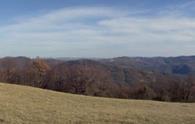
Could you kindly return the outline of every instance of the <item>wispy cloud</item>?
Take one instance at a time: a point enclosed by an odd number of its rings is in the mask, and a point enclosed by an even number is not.
[[[195,3],[186,4],[184,4],[175,6],[166,10],[162,9],[153,16],[150,16],[151,11],[139,9],[137,10],[125,10],[117,8],[107,7],[73,7],[61,9],[33,17],[29,17],[24,19],[20,19],[13,24],[0,27],[0,37],[1,44],[0,48],[4,49],[0,54],[1,55],[21,55],[34,56],[38,55],[45,56],[61,56],[100,57],[108,57],[125,55],[132,56],[152,56],[161,55],[165,56],[176,55],[195,54],[195,18],[184,14],[183,8],[187,8]],[[177,10],[177,14],[173,14],[173,9]]]

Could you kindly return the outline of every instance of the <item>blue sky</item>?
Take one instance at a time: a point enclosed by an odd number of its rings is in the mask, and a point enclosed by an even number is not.
[[[195,55],[195,7],[195,1],[191,0],[0,0],[0,13],[1,17],[0,22],[0,50],[1,48],[0,56],[26,56],[33,57],[37,56],[48,57],[105,57],[128,56],[168,56],[191,55]]]

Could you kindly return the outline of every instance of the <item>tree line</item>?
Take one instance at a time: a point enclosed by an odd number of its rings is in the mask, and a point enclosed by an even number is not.
[[[26,62],[16,61],[13,59],[9,59],[5,61],[0,61],[0,81],[10,83],[25,85],[41,88],[64,92],[94,96],[109,97],[115,98],[138,99],[144,99],[164,101],[195,102],[195,78],[191,75],[183,77],[163,74],[145,72],[143,71],[133,69],[107,65],[99,63],[95,61],[89,60],[79,60],[64,62],[56,60],[51,60],[49,61],[45,59],[37,58],[35,59],[30,59]]]

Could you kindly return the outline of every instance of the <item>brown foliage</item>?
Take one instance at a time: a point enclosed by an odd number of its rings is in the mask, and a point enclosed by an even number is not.
[[[64,92],[87,95],[96,96],[110,97],[121,98],[146,99],[151,99],[165,101],[175,101],[190,102],[195,101],[195,78],[193,78],[193,75],[188,77],[180,77],[169,75],[165,75],[154,73],[148,73],[138,70],[130,68],[126,68],[114,65],[108,65],[102,64],[98,62],[89,60],[79,60],[75,61],[63,62],[55,60],[55,62],[45,60],[40,58],[32,59],[20,58],[22,59],[12,59],[8,58],[0,62],[0,81],[4,82],[21,84],[26,85],[54,90]]]

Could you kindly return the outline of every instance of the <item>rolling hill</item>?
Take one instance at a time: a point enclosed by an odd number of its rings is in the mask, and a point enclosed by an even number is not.
[[[17,85],[0,83],[0,123],[3,124],[49,124],[47,123],[56,124],[74,123],[81,124],[93,123],[102,124],[106,123],[115,124],[121,123],[126,124],[195,124],[195,103],[173,103],[161,102],[138,100],[127,100],[119,99],[103,98],[86,96],[69,94],[35,88],[24,86],[19,86]]]

